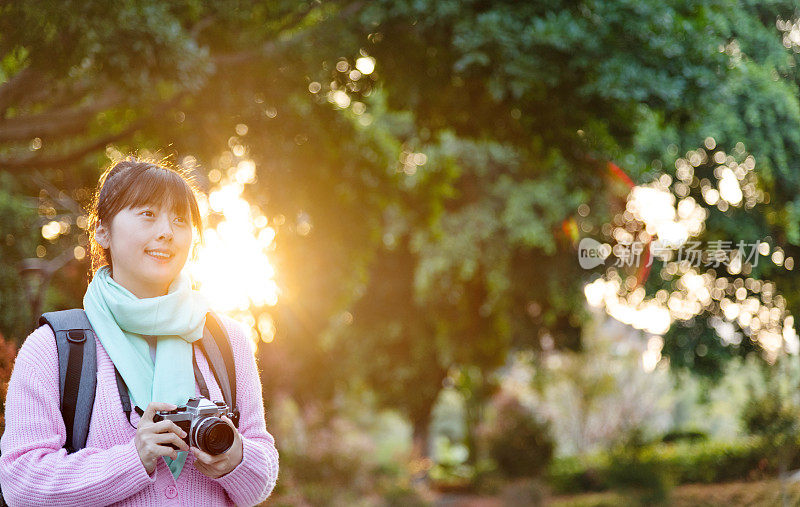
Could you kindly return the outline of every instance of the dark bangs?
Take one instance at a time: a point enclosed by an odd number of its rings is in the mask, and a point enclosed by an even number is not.
[[[116,214],[123,209],[147,206],[169,209],[181,216],[191,218],[192,226],[196,228],[202,239],[202,221],[194,189],[189,182],[187,177],[175,170],[150,163],[135,161],[124,161],[119,163],[107,174],[98,197],[98,219],[102,222],[113,219]]]

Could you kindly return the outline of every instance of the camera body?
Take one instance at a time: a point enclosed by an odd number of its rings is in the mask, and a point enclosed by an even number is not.
[[[227,451],[234,442],[234,429],[221,419],[224,414],[233,420],[234,413],[230,413],[226,403],[222,401],[213,402],[203,397],[193,397],[188,400],[186,404],[169,411],[156,411],[152,421],[171,420],[188,434],[183,440],[190,446],[198,448],[212,455],[218,455]],[[178,449],[172,444],[163,444],[173,448]]]

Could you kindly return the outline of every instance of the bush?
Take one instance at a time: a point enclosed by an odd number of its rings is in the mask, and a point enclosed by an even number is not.
[[[739,440],[721,442],[715,441],[644,444],[635,449],[618,449],[612,453],[600,453],[582,458],[570,457],[555,459],[548,470],[548,481],[554,490],[564,493],[595,491],[636,484],[657,492],[660,488],[668,488],[670,484],[723,482],[727,481],[756,479],[775,474],[777,467],[775,457],[769,454],[769,447],[762,437],[751,437]],[[653,474],[654,478],[646,475]]]
[[[322,404],[310,404],[300,407],[291,398],[283,397],[275,402],[269,423],[281,454],[281,478],[278,482],[284,489],[278,492],[293,498],[299,503],[305,502],[312,505],[348,505],[353,503],[353,499],[371,494],[375,489],[377,463],[375,459],[375,444],[367,431],[357,423]]]
[[[410,432],[393,413],[379,412],[368,404],[358,403],[358,398],[341,398],[332,403],[307,403],[302,406],[286,395],[274,398],[268,414],[268,426],[276,440],[281,457],[281,476],[271,501],[284,505],[424,505],[415,488],[409,462]]]
[[[749,438],[736,441],[666,444],[651,447],[647,450],[648,460],[662,462],[671,468],[675,473],[676,480],[680,483],[711,483],[754,478],[754,475],[764,475],[773,471],[774,467],[765,458],[768,454],[764,447],[762,438]]]
[[[742,414],[742,421],[747,431],[754,435],[785,436],[792,439],[798,435],[798,409],[777,393],[768,392],[764,395],[753,399],[744,407]]]
[[[667,460],[652,459],[660,457],[647,452],[653,446],[644,443],[639,432],[634,432],[629,440],[625,442],[611,453],[607,475],[608,484],[614,489],[635,491],[641,493],[641,499],[644,504],[650,504],[664,501],[675,484],[675,470]]]
[[[708,434],[705,432],[697,430],[673,430],[663,435],[661,441],[665,443],[686,442],[699,442],[708,440]]]
[[[601,453],[582,457],[572,456],[554,458],[547,472],[547,481],[556,492],[563,493],[590,492],[601,491],[608,488],[606,472],[608,468],[609,454]]]
[[[782,396],[780,390],[769,389],[764,395],[752,399],[744,408],[742,412],[742,421],[750,434],[760,436],[765,444],[766,455],[772,457],[781,472],[785,472],[798,457],[800,430],[798,422],[799,409],[787,392]]]
[[[509,477],[532,477],[540,475],[546,468],[552,459],[554,448],[554,443],[550,433],[549,424],[542,422],[521,405],[516,399],[508,397],[499,400],[497,404],[497,419],[495,424],[487,433],[487,439],[489,455],[497,463],[499,471]]]
[[[307,410],[305,416],[307,439],[308,444],[302,452],[293,452],[289,451],[284,453],[286,464],[291,467],[295,479],[302,484],[318,483],[329,484],[348,484],[354,491],[367,492],[372,489],[375,470],[378,466],[374,459],[375,453],[375,445],[369,435],[350,420],[340,415],[324,416],[317,410]]]
[[[429,471],[429,477],[437,490],[444,491],[465,491],[472,488],[475,475],[475,468],[467,463],[469,452],[464,444],[451,442],[447,436],[439,435],[434,442],[434,453],[436,462]]]

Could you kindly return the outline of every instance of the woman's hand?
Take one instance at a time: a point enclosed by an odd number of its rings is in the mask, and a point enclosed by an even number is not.
[[[218,478],[228,473],[238,466],[241,462],[243,457],[243,445],[241,435],[228,417],[224,416],[221,418],[234,430],[234,441],[230,448],[224,453],[214,456],[207,453],[195,447],[189,448],[195,457],[194,466],[203,474],[211,478]]]
[[[163,456],[167,456],[177,460],[177,451],[166,444],[172,444],[184,451],[188,451],[189,447],[182,439],[187,435],[178,425],[168,419],[153,423],[153,417],[156,411],[163,410],[174,410],[176,406],[168,403],[154,402],[149,404],[138,423],[135,438],[135,444],[140,458],[148,474],[152,474],[156,467],[157,459]]]

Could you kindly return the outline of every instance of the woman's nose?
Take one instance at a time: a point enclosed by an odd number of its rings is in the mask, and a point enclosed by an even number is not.
[[[159,220],[159,228],[158,233],[159,231],[158,239],[172,240],[173,236],[172,226],[170,221],[166,219]]]

